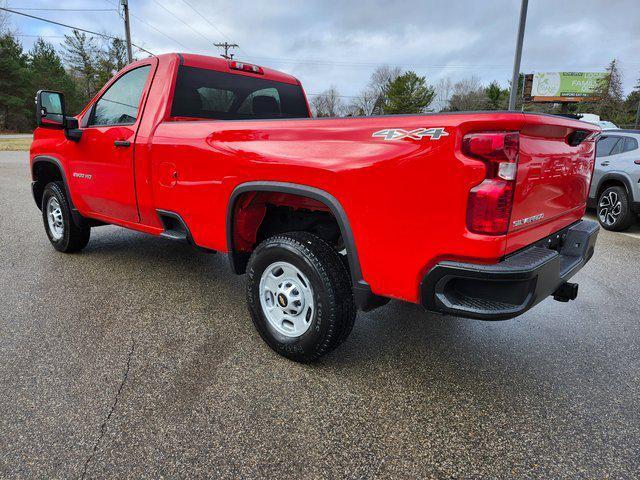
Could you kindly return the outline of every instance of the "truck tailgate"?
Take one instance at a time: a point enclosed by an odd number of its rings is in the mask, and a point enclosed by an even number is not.
[[[595,160],[595,147],[594,134],[600,131],[598,126],[554,116],[525,114],[525,123],[520,133],[519,155],[513,205],[506,249],[507,254],[519,249],[551,234],[578,220],[583,216]]]

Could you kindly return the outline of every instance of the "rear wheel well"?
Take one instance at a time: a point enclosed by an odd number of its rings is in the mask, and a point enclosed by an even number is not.
[[[622,181],[618,179],[607,179],[603,181],[599,187],[596,197],[596,202],[598,202],[602,194],[607,188],[614,187],[621,187],[626,191],[628,198],[630,194],[627,188],[626,184]],[[633,200],[630,197],[629,200]]]
[[[33,165],[32,176],[34,181],[33,190],[34,199],[38,208],[41,208],[42,198],[44,189],[48,183],[56,181],[63,181],[62,173],[59,167],[54,163],[47,161],[41,161],[36,163]]]
[[[329,207],[322,202],[302,195],[269,191],[248,191],[241,194],[236,198],[232,208],[233,216],[230,226],[232,243],[230,249],[234,270],[238,273],[244,273],[249,256],[260,242],[272,236],[288,232],[308,232],[318,236],[340,251],[346,251],[345,244],[338,221]]]

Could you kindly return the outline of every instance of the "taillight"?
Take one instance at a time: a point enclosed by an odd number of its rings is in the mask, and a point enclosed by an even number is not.
[[[469,157],[476,158],[484,162],[486,167],[486,175],[484,181],[470,190],[468,198],[467,215],[467,228],[474,233],[490,235],[502,235],[507,233],[512,209],[516,175],[519,146],[519,134],[515,132],[484,132],[465,135],[462,142],[462,152]]]

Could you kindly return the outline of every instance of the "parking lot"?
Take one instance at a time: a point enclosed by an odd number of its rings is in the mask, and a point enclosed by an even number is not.
[[[630,478],[638,475],[640,463],[640,235],[601,232],[593,261],[573,278],[581,284],[578,300],[564,305],[549,299],[516,320],[491,323],[428,314],[416,306],[395,301],[376,311],[358,316],[353,333],[342,347],[315,365],[300,365],[285,360],[267,348],[253,328],[244,301],[244,278],[231,275],[225,255],[207,255],[182,244],[109,226],[94,229],[89,245],[81,254],[66,255],[53,251],[43,230],[40,214],[31,197],[27,152],[0,152],[0,343],[0,477],[45,478],[205,477],[226,478],[401,478],[459,477]]]

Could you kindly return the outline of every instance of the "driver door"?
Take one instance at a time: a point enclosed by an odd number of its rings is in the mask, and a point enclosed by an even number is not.
[[[83,119],[83,133],[70,165],[70,178],[71,188],[81,200],[84,208],[93,214],[129,222],[139,222],[139,217],[135,190],[134,153],[135,139],[150,82],[152,64],[147,64],[125,71],[106,89],[85,115]]]

